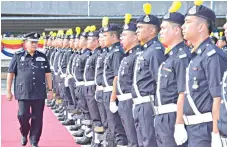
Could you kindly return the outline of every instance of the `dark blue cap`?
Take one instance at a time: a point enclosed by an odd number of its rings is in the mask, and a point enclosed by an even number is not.
[[[75,33],[74,35],[73,33],[71,36],[70,34],[70,39],[75,39],[76,37]]]
[[[80,38],[82,36],[86,38],[88,37],[88,32],[82,32],[84,33],[80,34]]]
[[[38,42],[40,37],[40,34],[35,32],[30,32],[32,33],[25,34],[24,38],[27,40],[34,41],[34,42]]]
[[[184,19],[185,19],[184,15],[178,12],[174,12],[172,13],[168,12],[165,16],[164,14],[163,20],[166,21],[172,22],[178,24],[183,25],[184,23]]]
[[[136,32],[137,28],[136,23],[131,22],[128,24],[123,25],[123,30]]]
[[[160,27],[160,22],[159,18],[153,15],[144,15],[140,17],[136,20],[136,23],[148,24],[152,24],[157,26]]]
[[[66,35],[65,33],[64,38],[64,39],[68,39],[69,40],[71,36],[72,35]]]
[[[226,41],[226,36],[221,36],[219,39],[219,40]]]
[[[214,12],[214,11],[207,7],[203,5],[197,6],[195,6],[197,5],[190,7],[187,12],[186,15],[187,16],[196,16],[204,18],[210,20],[214,23],[215,23],[216,16]]]
[[[117,31],[121,31],[122,30],[120,25],[118,24],[110,23],[112,24],[110,24],[106,27],[103,28],[103,32]]]
[[[99,37],[99,31],[93,31],[95,32],[90,32],[88,33],[88,37]]]

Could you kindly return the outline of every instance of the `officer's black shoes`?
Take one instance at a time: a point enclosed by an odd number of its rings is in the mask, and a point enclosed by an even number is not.
[[[39,147],[38,144],[32,144],[31,147]]]
[[[72,131],[76,131],[80,129],[82,125],[78,124],[74,124],[76,125],[70,126],[69,130]]]
[[[27,142],[27,137],[26,136],[22,136],[21,138],[21,142],[22,146],[26,146]]]
[[[66,126],[72,125],[75,125],[75,121],[71,119],[68,119],[64,122],[61,123]]]
[[[64,113],[59,113],[57,117],[63,117],[64,115]]]
[[[64,117],[59,117],[58,120],[61,121],[65,121],[65,117],[63,116]]]
[[[79,139],[75,142],[78,144],[83,145],[87,145],[91,144],[92,138],[90,138],[86,136],[85,136],[81,139]]]
[[[81,129],[80,129],[71,135],[75,136],[73,137],[83,137],[85,131]]]

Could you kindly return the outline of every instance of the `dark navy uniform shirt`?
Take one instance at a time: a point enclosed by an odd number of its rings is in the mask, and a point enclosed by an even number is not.
[[[103,48],[101,51],[101,53],[98,57],[96,63],[96,74],[95,81],[98,86],[106,86],[102,84],[104,83],[103,81],[103,76],[104,62],[105,58],[107,54],[107,48]]]
[[[68,64],[68,69],[69,67],[68,71],[68,75],[69,74],[73,75],[72,74],[73,63],[74,57],[78,55],[78,51],[76,51],[74,50],[70,57]]]
[[[182,42],[178,44],[173,48],[171,50],[166,56],[167,56],[167,58],[162,64],[159,68],[158,81],[157,85],[157,89],[155,105],[161,105],[173,103],[177,104],[177,101],[179,93],[185,92],[185,81],[186,81],[185,77],[186,73],[186,69],[190,60],[191,55],[189,51],[189,48],[183,43],[185,42]]]
[[[72,54],[72,49],[65,49],[65,52],[62,57],[61,64],[61,69],[64,75],[65,73],[66,75],[66,71],[67,67],[70,57]]]
[[[223,48],[222,46],[222,49],[224,52],[227,58],[227,46],[226,44]]]
[[[90,55],[91,53],[90,49],[83,49],[85,50],[81,50],[81,54],[77,57],[75,65],[74,74],[76,78],[75,80],[78,81],[76,80],[80,81],[84,81],[83,77],[85,64],[87,59]]]
[[[59,63],[60,57],[63,52],[63,50],[58,48],[55,54],[53,62],[54,73],[57,74],[59,73],[59,65],[58,67]]]
[[[154,95],[156,92],[156,85],[157,79],[158,69],[160,65],[165,59],[164,52],[164,48],[162,44],[158,41],[157,37],[154,38],[143,45],[143,51],[140,56],[137,57],[136,61],[138,61],[138,63],[135,63],[134,68],[135,66],[134,73],[134,80],[133,78],[135,84],[137,85],[133,84],[132,92],[132,96],[135,98],[139,96],[138,94],[137,96],[136,90],[134,87],[138,87],[139,94],[142,96]],[[136,65],[136,64],[138,64],[137,68]]]
[[[186,86],[187,94],[185,95],[184,106],[184,114],[187,115],[195,115],[195,114],[190,105],[188,100],[191,96],[191,98],[194,102],[196,107],[200,113],[212,112],[213,98],[216,97],[221,97],[221,86],[222,78],[223,74],[226,69],[226,58],[222,50],[221,50],[213,44],[210,38],[208,38],[202,42],[197,49],[196,52],[192,53],[192,58],[189,64],[186,79]],[[188,75],[188,79],[187,81],[187,77]]]
[[[72,60],[72,64],[71,68],[70,72],[71,70],[71,74],[75,76],[75,73],[74,73],[76,65],[77,59],[80,55],[80,51],[81,53],[80,49],[79,51],[76,51],[76,53],[73,58]]]
[[[49,59],[50,65],[51,66],[53,66],[55,55],[57,52],[57,50],[58,49],[54,48],[50,56],[50,61]]]
[[[85,79],[83,80],[90,81],[94,81],[95,71],[95,67],[97,58],[100,53],[101,48],[99,48],[101,47],[97,48],[93,51],[91,52],[92,54],[93,55],[89,56],[86,62],[86,65],[84,70],[87,72],[84,72],[85,76]]]
[[[138,45],[134,47],[126,53],[124,58],[122,60],[119,68],[118,77],[117,95],[128,93],[132,93],[131,92],[133,81],[133,76],[134,62],[136,58],[136,56],[140,53],[141,49],[140,45]]]
[[[34,55],[32,56],[26,51],[22,51],[17,53],[12,57],[9,67],[8,72],[10,73],[14,73],[15,75],[14,87],[15,98],[18,100],[29,100],[44,99],[47,97],[46,92],[45,73],[51,73],[50,68],[48,60],[45,54],[42,53],[38,51],[35,51]]]
[[[108,48],[108,53],[104,61],[104,64],[103,79],[104,77],[103,81],[104,83],[102,84],[106,87],[107,86],[112,86],[113,84],[113,80],[115,76],[118,76],[118,72],[121,61],[123,59],[124,55],[124,51],[120,45],[119,41]]]

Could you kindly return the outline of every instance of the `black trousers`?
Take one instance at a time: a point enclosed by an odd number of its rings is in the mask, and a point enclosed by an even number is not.
[[[18,114],[18,118],[20,125],[20,129],[21,133],[23,136],[27,136],[30,131],[29,137],[31,145],[32,144],[38,143],[42,132],[43,120],[43,114],[45,102],[45,99],[41,99],[39,100],[18,100],[19,107]],[[31,123],[29,122],[30,120],[31,118]]]

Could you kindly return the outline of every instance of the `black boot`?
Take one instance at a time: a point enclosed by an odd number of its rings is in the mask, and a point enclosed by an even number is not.
[[[21,139],[21,144],[22,146],[26,146],[27,142],[27,137],[26,136],[22,136]]]
[[[75,136],[73,137],[83,137],[85,131],[81,129],[80,129],[71,135]]]
[[[93,139],[86,136],[85,136],[81,139],[79,139],[75,142],[78,144],[83,145],[87,145],[91,144],[91,140]]]
[[[72,131],[76,131],[80,129],[82,125],[76,124],[75,125],[70,127],[69,130]]]
[[[67,119],[67,120],[61,123],[66,126],[72,125],[75,125],[75,121],[71,119]]]

